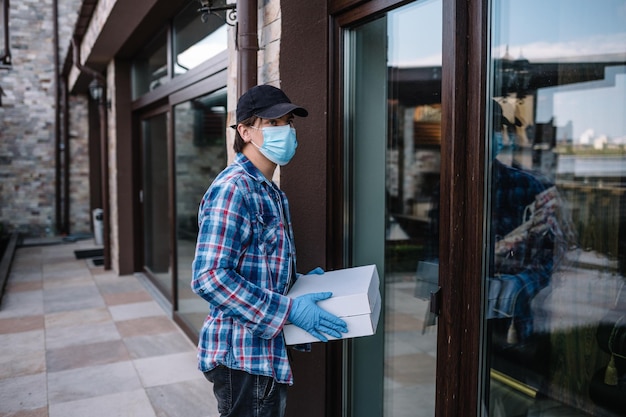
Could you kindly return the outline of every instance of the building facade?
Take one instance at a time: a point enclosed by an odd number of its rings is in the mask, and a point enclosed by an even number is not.
[[[232,128],[237,97],[253,84],[276,84],[309,110],[309,117],[298,121],[298,155],[273,178],[290,198],[300,271],[376,264],[381,278],[382,312],[375,336],[313,345],[311,353],[292,352],[296,384],[290,389],[289,416],[618,416],[626,410],[626,322],[625,259],[626,3],[622,0],[481,1],[419,0],[238,1],[225,9],[207,9],[227,3],[190,0],[47,2],[45,8],[7,0],[12,65],[2,70],[2,222],[44,234],[47,222],[67,233],[89,230],[92,210],[102,208],[104,267],[124,275],[144,273],[166,301],[180,327],[195,341],[207,308],[188,288],[197,228],[197,204],[214,177],[232,160]],[[22,30],[37,21],[42,54],[24,47]],[[58,48],[45,47],[56,37]]]
[[[28,0],[17,2],[3,1],[1,7],[6,11],[1,14],[7,21],[8,36],[3,35],[2,62],[0,73],[0,103],[0,153],[2,160],[0,167],[2,182],[0,186],[0,221],[8,230],[18,230],[27,235],[53,235],[62,228],[56,221],[66,209],[67,228],[75,232],[89,232],[91,219],[88,203],[89,199],[87,147],[85,142],[87,126],[84,97],[70,97],[71,102],[76,103],[74,115],[75,119],[68,136],[67,155],[62,148],[64,144],[57,142],[61,124],[56,118],[56,89],[58,74],[55,70],[55,63],[66,54],[80,1],[56,1],[56,13],[52,1],[38,2]],[[61,172],[62,160],[70,157],[73,162],[72,171],[66,174]],[[61,206],[62,194],[67,195],[67,204]],[[53,47],[58,42],[60,48]]]

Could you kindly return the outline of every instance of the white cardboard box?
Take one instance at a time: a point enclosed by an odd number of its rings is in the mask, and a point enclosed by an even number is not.
[[[342,338],[349,338],[372,335],[375,333],[382,305],[379,287],[379,276],[375,265],[362,266],[327,272],[321,275],[303,275],[299,277],[287,295],[292,298],[309,293],[329,291],[333,293],[332,297],[317,303],[319,307],[343,319],[347,324],[348,332],[342,334]],[[300,328],[292,324],[287,324],[284,328],[285,340],[287,345],[315,342],[320,342],[317,338]],[[338,338],[326,335],[329,340]]]

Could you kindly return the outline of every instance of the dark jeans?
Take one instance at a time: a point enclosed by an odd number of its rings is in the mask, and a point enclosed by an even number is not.
[[[259,375],[253,375],[243,371],[231,369],[220,365],[212,370],[204,373],[206,379],[213,383],[213,391],[218,403],[218,410],[221,417],[283,417],[285,412],[287,392],[287,385],[276,382],[273,378]]]

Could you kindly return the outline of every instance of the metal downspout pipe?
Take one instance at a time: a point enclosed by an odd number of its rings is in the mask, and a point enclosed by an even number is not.
[[[60,79],[59,62],[60,64],[59,48],[58,0],[53,0],[53,26],[54,70],[54,93],[55,119],[54,124],[55,186],[55,228],[57,232],[64,234],[69,233],[67,220],[62,211],[69,203],[69,198],[67,197],[65,187],[62,187],[62,178],[66,178],[69,171],[69,161],[62,157],[60,114],[61,109],[60,96]]]
[[[109,175],[108,152],[107,101],[106,80],[103,84],[103,95],[98,103],[100,127],[101,161],[102,181],[103,237],[103,270],[111,270],[110,237],[110,212],[109,189]]]
[[[82,65],[80,58],[80,51],[75,39],[71,38],[74,64],[79,71],[89,74],[103,85],[103,94],[98,103],[100,131],[102,187],[103,233],[103,267],[106,271],[111,269],[110,240],[109,181],[108,148],[107,109],[107,95],[106,80],[104,76],[98,72],[88,67]]]
[[[257,70],[257,53],[259,49],[258,42],[257,16],[258,4],[257,0],[239,0],[237,3],[237,9],[238,21],[237,25],[238,75],[238,97],[252,87],[256,85],[258,81]]]

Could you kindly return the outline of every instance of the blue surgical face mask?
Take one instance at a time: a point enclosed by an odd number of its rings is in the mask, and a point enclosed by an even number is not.
[[[251,142],[267,159],[281,166],[288,164],[295,154],[297,146],[296,132],[294,128],[289,125],[275,126],[262,128],[263,140],[263,144],[259,147],[255,142]],[[253,126],[249,126],[255,129],[259,129]]]

